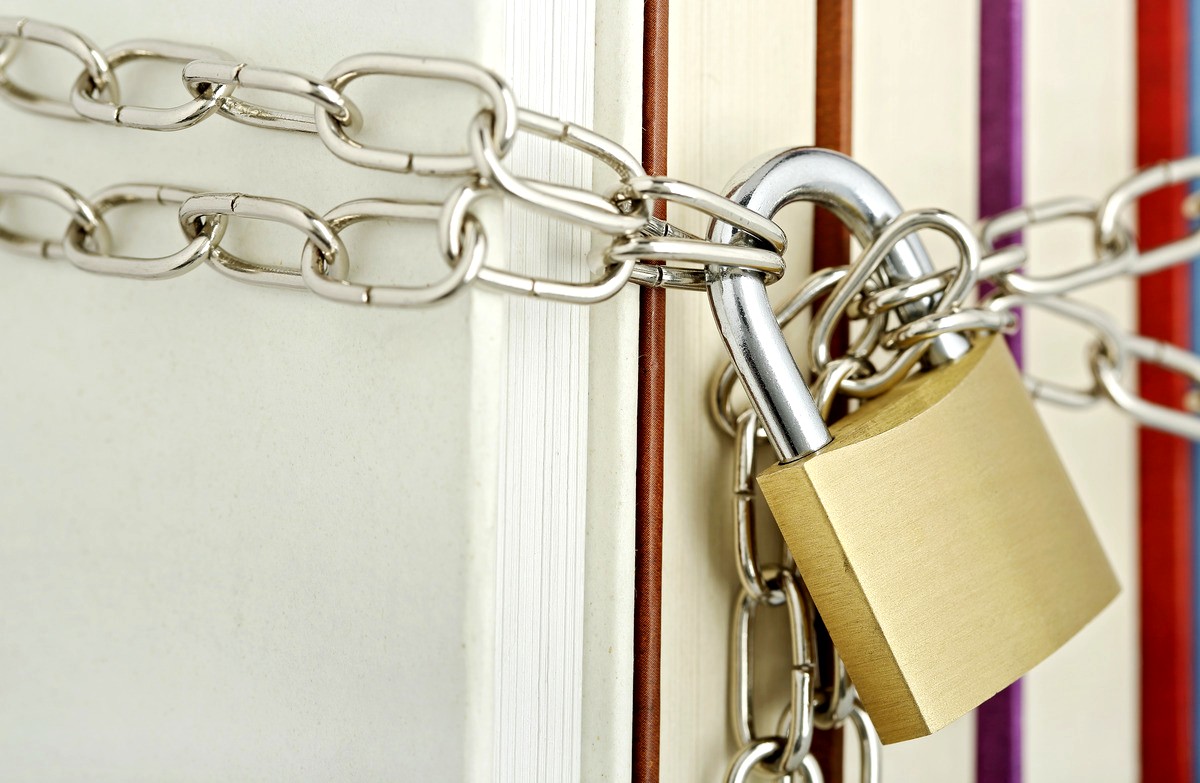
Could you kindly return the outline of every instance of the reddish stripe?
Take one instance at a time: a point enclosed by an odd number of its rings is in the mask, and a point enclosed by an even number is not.
[[[665,290],[642,288],[639,343],[639,404],[637,424],[636,537],[632,776],[634,783],[657,783],[659,776],[662,525],[663,499],[663,427],[665,360]],[[643,69],[643,165],[649,174],[666,174],[667,112],[667,60],[668,0],[647,0],[644,7]]]
[[[1139,433],[1141,620],[1141,746],[1142,780],[1158,783],[1190,783],[1193,779],[1193,709],[1192,518],[1191,449],[1185,440],[1143,428]],[[1188,154],[1187,0],[1141,0],[1137,7],[1137,155],[1139,166]],[[1189,271],[1181,267],[1143,278],[1138,289],[1139,332],[1180,345],[1189,344]],[[1178,208],[1186,187],[1178,186],[1146,197],[1138,207],[1139,240],[1142,247],[1152,247],[1182,236],[1188,227]],[[1140,372],[1140,393],[1151,401],[1176,407],[1187,390],[1184,380],[1149,365]]]
[[[816,107],[815,142],[817,146],[851,154],[852,103],[853,0],[818,0],[816,7]],[[826,210],[815,210],[812,248],[813,268],[818,269],[847,263],[850,253],[850,238],[848,232],[837,217]],[[825,773],[827,783],[839,783],[843,777],[843,731],[818,731],[814,737],[813,752]],[[835,338],[834,352],[845,350],[847,335],[843,328]],[[832,644],[817,651],[824,663],[831,659]],[[832,671],[822,669],[825,676],[832,677]],[[844,409],[831,412],[836,416],[844,413]]]

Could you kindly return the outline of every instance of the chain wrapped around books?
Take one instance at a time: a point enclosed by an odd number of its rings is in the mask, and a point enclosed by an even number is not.
[[[26,18],[0,16],[0,98],[24,110],[60,118],[159,131],[183,130],[216,115],[261,128],[314,133],[335,156],[355,165],[401,173],[460,178],[461,182],[443,203],[365,197],[336,206],[323,214],[281,198],[153,184],[117,184],[87,198],[66,185],[35,175],[0,174],[0,199],[29,198],[51,202],[69,217],[62,235],[42,237],[0,222],[0,248],[44,259],[63,259],[88,272],[144,279],[167,279],[205,264],[238,282],[305,289],[338,302],[388,306],[428,306],[475,284],[513,294],[584,304],[603,302],[630,284],[703,291],[713,265],[756,271],[769,283],[782,279],[787,238],[778,225],[741,204],[684,181],[647,175],[634,154],[594,131],[520,107],[505,80],[485,68],[459,60],[367,53],[341,60],[323,78],[248,64],[215,48],[141,39],[102,49],[71,29]],[[951,270],[894,285],[877,275],[854,276],[854,264],[813,273],[777,314],[782,324],[817,305],[807,351],[814,395],[827,413],[836,397],[864,400],[895,386],[921,361],[930,341],[942,334],[1004,331],[1014,327],[1019,307],[1043,308],[1083,324],[1094,336],[1087,354],[1091,385],[1075,387],[1027,376],[1029,392],[1053,403],[1081,407],[1106,398],[1145,424],[1200,441],[1197,393],[1168,408],[1142,400],[1130,387],[1136,363],[1154,363],[1200,384],[1200,358],[1177,347],[1123,331],[1107,314],[1068,297],[1074,291],[1115,277],[1144,275],[1200,255],[1200,233],[1142,253],[1126,220],[1130,205],[1151,191],[1200,177],[1200,157],[1146,168],[1115,187],[1101,203],[1068,198],[1005,213],[985,222],[969,241],[980,258],[977,277],[996,289],[979,303],[939,309],[906,324],[893,317],[896,309],[916,301],[937,301],[962,283]],[[740,750],[729,769],[729,780],[743,780],[756,768],[781,778],[820,780],[821,772],[808,752],[814,731],[852,721],[860,738],[863,780],[875,780],[879,770],[879,741],[836,656],[822,668],[831,681],[819,683],[814,609],[789,558],[777,564],[760,563],[754,536],[754,454],[763,436],[754,411],[735,408],[736,373],[728,366],[717,373],[709,400],[717,426],[735,438],[734,537],[741,591],[735,605],[730,676],[732,724]],[[355,139],[365,114],[344,92],[351,81],[375,74],[459,81],[476,88],[484,103],[463,131],[465,152],[435,154],[368,146]],[[489,237],[478,206],[489,199],[518,203],[606,238],[594,249],[595,272],[585,280],[550,280],[489,266]],[[437,284],[422,286],[367,283],[354,279],[352,256],[341,236],[345,228],[367,220],[422,221],[435,228],[446,272]],[[771,731],[760,731],[754,708],[752,635],[759,608],[784,607],[791,630],[790,703]],[[517,176],[504,164],[516,137],[524,131],[606,163],[616,180],[603,193]],[[116,256],[106,213],[135,202],[167,206],[183,232],[184,248],[169,256],[151,259]],[[1068,273],[1041,278],[1021,271],[1030,261],[1025,247],[1001,242],[1019,232],[1068,218],[1088,221],[1095,235],[1086,262]],[[233,217],[276,222],[293,227],[307,239],[299,265],[239,257],[221,245]],[[158,108],[122,104],[117,67],[139,58],[177,63],[183,88],[178,107]],[[30,43],[53,46],[78,58],[82,70],[61,96],[43,95],[14,81],[8,68]],[[731,243],[710,242],[651,216],[657,200],[691,208],[735,229]],[[277,109],[238,98],[239,87],[302,98],[313,104],[312,114]],[[845,320],[855,326],[855,340],[844,355],[831,354],[832,333]]]
[[[0,97],[23,109],[55,117],[161,131],[183,130],[216,115],[257,127],[315,133],[336,156],[353,164],[383,170],[467,179],[442,203],[367,197],[339,205],[323,214],[280,198],[139,183],[115,185],[87,198],[64,184],[37,176],[0,174],[0,198],[28,197],[48,201],[66,211],[69,221],[62,236],[36,237],[0,223],[0,246],[25,255],[65,260],[89,272],[146,279],[173,278],[205,263],[237,281],[310,290],[339,302],[414,307],[437,302],[474,283],[509,293],[577,303],[600,303],[628,284],[701,290],[706,286],[708,265],[736,266],[761,272],[769,284],[783,277],[786,235],[773,221],[704,188],[667,177],[647,177],[636,156],[617,143],[583,127],[522,108],[504,79],[484,68],[464,61],[388,54],[357,55],[339,62],[322,78],[246,64],[214,48],[145,39],[101,49],[85,37],[63,26],[21,17],[0,17]],[[1105,397],[1148,425],[1200,439],[1196,394],[1184,401],[1187,411],[1164,409],[1141,400],[1128,388],[1135,361],[1158,363],[1200,383],[1200,361],[1184,350],[1121,331],[1107,315],[1065,297],[1074,290],[1116,277],[1142,275],[1189,260],[1200,252],[1200,234],[1142,253],[1124,219],[1131,203],[1153,190],[1200,176],[1200,158],[1190,158],[1145,169],[1119,185],[1100,205],[1083,199],[1064,199],[1008,212],[983,224],[979,237],[985,253],[980,276],[1001,292],[977,308],[925,319],[887,332],[880,345],[904,348],[911,359],[936,335],[999,323],[982,312],[1005,313],[1020,304],[1049,309],[1085,324],[1097,337],[1090,350],[1091,386],[1071,389],[1051,380],[1028,379],[1031,391],[1040,398],[1078,408]],[[364,146],[351,136],[363,124],[363,112],[343,91],[351,81],[378,73],[457,81],[477,87],[485,104],[465,129],[467,152],[432,154]],[[476,206],[487,198],[513,201],[608,238],[594,253],[599,271],[585,281],[539,279],[488,266],[488,237]],[[446,273],[438,283],[419,287],[355,281],[342,230],[364,220],[422,221],[436,228]],[[503,162],[520,132],[531,133],[603,161],[618,179],[604,194],[516,176]],[[1065,219],[1082,219],[1094,224],[1094,256],[1074,271],[1044,279],[1021,273],[1029,255],[1020,244],[997,248],[999,241],[1026,228]],[[187,244],[165,258],[146,259],[115,256],[105,214],[111,209],[141,201],[173,207]],[[240,258],[220,246],[230,218],[276,221],[296,228],[307,240],[299,265]],[[185,94],[176,108],[122,105],[116,67],[138,58],[178,63]],[[29,42],[52,46],[78,58],[82,70],[60,97],[41,94],[12,80],[8,68]],[[873,323],[903,304],[939,295],[951,278],[947,271],[902,285],[858,292],[844,315]],[[736,228],[734,243],[711,243],[651,216],[651,203],[661,200],[689,207]],[[236,96],[239,86],[308,100],[315,106],[311,115],[252,103]],[[854,397],[881,384],[867,358],[868,341],[855,352],[856,367],[841,386]],[[736,419],[725,409],[717,421],[731,433]]]

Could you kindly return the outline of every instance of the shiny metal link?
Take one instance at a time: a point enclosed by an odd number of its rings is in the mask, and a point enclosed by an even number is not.
[[[753,774],[760,764],[778,754],[782,745],[782,741],[776,738],[768,738],[744,746],[731,762],[725,777],[726,783],[749,783]]]
[[[705,289],[710,276],[704,267],[693,269],[670,266],[681,261],[709,265],[715,265],[749,269],[763,273],[765,281],[770,284],[782,279],[785,269],[784,259],[776,251],[747,246],[725,245],[682,239],[663,239],[641,236],[620,239],[608,250],[608,257],[614,262],[629,260],[636,261],[631,278],[633,282],[650,287],[666,287],[693,290]],[[662,261],[661,265],[648,264],[647,261]]]
[[[981,307],[997,312],[1012,312],[1019,308],[1033,308],[1040,309],[1073,321],[1085,327],[1099,340],[1115,347],[1119,339],[1119,328],[1107,315],[1096,309],[1080,302],[1064,298],[1046,298],[998,292],[981,303]],[[1093,378],[1092,386],[1085,388],[1075,388],[1050,380],[1038,379],[1026,370],[1023,375],[1026,388],[1034,397],[1070,407],[1087,407],[1102,396],[1102,391],[1098,378]]]
[[[1200,419],[1195,410],[1180,410],[1148,401],[1128,389],[1127,380],[1134,362],[1154,365],[1187,378],[1193,395],[1200,384],[1200,358],[1186,350],[1148,338],[1116,332],[1106,341],[1098,341],[1092,345],[1090,353],[1090,366],[1105,396],[1121,409],[1143,425],[1193,440],[1200,440]],[[1186,398],[1179,403],[1186,408],[1190,400]]]
[[[97,92],[114,102],[119,100],[119,88],[108,61],[95,44],[78,33],[59,26],[22,17],[0,17],[0,41],[7,40],[29,41],[46,44],[70,53],[79,60]],[[33,91],[12,81],[4,67],[15,57],[15,49],[10,45],[5,50],[7,57],[0,60],[0,97],[28,111],[64,119],[80,119],[70,102]]]
[[[823,418],[828,420],[838,396],[847,382],[852,378],[864,378],[874,374],[874,368],[867,359],[855,356],[842,356],[833,360],[819,373],[811,387],[811,391]]]
[[[922,229],[934,229],[950,237],[959,250],[959,264],[957,273],[942,295],[929,309],[929,315],[944,314],[956,310],[973,290],[977,280],[980,258],[978,243],[968,226],[958,218],[941,210],[919,210],[904,213],[887,224],[853,264],[849,274],[839,282],[815,316],[809,338],[810,357],[813,367],[820,373],[833,359],[831,348],[835,326],[845,315],[852,300],[864,290],[894,247],[913,233]],[[896,353],[888,364],[869,377],[862,379],[847,376],[841,387],[845,394],[859,398],[876,396],[899,383],[920,360],[931,343],[922,341]],[[848,355],[863,359],[868,358],[875,346],[860,336],[849,349]]]
[[[147,259],[120,256],[88,247],[93,236],[76,221],[69,226],[63,241],[63,251],[66,258],[76,267],[94,273],[142,279],[167,279],[183,274],[208,259],[213,247],[224,235],[228,220],[222,215],[217,215],[203,221],[196,234],[182,250],[164,257]],[[122,206],[143,203],[164,205],[177,207],[197,193],[191,190],[163,185],[141,184],[123,184],[108,188],[96,194],[91,200],[96,216],[100,218],[111,209]]]
[[[256,66],[230,61],[209,60],[200,58],[185,64],[182,76],[189,89],[197,96],[214,94],[214,88],[222,85],[259,90],[306,99],[315,104],[317,111],[326,113],[346,132],[359,129],[362,123],[361,114],[356,104],[328,83],[294,72]],[[217,110],[221,114],[237,122],[258,127],[316,133],[317,125],[313,114],[270,108],[229,95],[219,102]]]
[[[630,235],[641,231],[648,225],[649,213],[644,203],[637,203],[635,211],[629,214],[616,207],[615,200],[627,200],[618,195],[610,199],[585,190],[549,183],[525,180],[513,174],[502,163],[502,151],[495,145],[493,135],[489,130],[492,121],[485,111],[472,122],[469,135],[471,152],[475,160],[480,181],[531,208],[599,233],[615,236]],[[520,110],[519,128],[584,152],[612,166],[622,179],[643,174],[640,164],[618,145],[609,142],[601,148],[597,146],[598,135],[588,132],[583,136],[581,128],[535,112]]]
[[[997,283],[1008,292],[1040,296],[1059,295],[1102,282],[1122,274],[1143,274],[1152,270],[1146,268],[1137,252],[1136,243],[1126,227],[1118,223],[1113,226],[1113,238],[1103,245],[1098,259],[1068,271],[1052,275],[1036,276],[1013,270],[999,277]],[[1092,225],[1096,223],[1098,206],[1092,200],[1079,198],[1064,198],[1003,212],[984,222],[980,229],[980,240],[985,253],[995,252],[997,242],[1032,227],[1058,222],[1068,219],[1081,219]],[[1022,246],[1019,253],[1027,259],[1027,254]]]
[[[450,259],[451,271],[438,282],[424,286],[379,285],[358,283],[339,276],[329,267],[327,255],[312,240],[306,244],[301,265],[301,274],[305,283],[317,294],[333,300],[366,305],[413,306],[432,304],[451,296],[477,276],[486,258],[487,248],[486,238],[478,223],[469,219],[463,226],[464,238],[461,252],[465,258]],[[323,219],[339,236],[345,228],[366,220],[428,221],[436,225],[441,216],[442,205],[434,203],[404,202],[380,199],[364,199],[345,203],[326,213]]]
[[[781,741],[777,738],[772,737],[752,743],[742,748],[732,761],[724,779],[729,783],[746,783],[754,779],[762,780],[762,764],[780,752]],[[825,777],[815,757],[810,754],[803,758],[801,765],[795,772],[780,776],[772,776],[783,783],[825,783]]]
[[[74,190],[57,182],[42,177],[6,175],[0,174],[0,197],[12,196],[33,198],[51,203],[63,210],[70,216],[71,224],[81,231],[80,243],[87,242],[97,254],[108,254],[111,248],[111,237],[109,228],[94,205]],[[61,259],[65,257],[61,237],[50,239],[34,237],[14,229],[8,228],[0,224],[0,247],[17,254],[46,259]]]
[[[743,592],[753,601],[778,603],[783,600],[783,595],[771,595],[759,563],[756,539],[755,512],[755,468],[759,426],[756,412],[750,407],[740,415],[737,421],[734,450],[734,479],[733,490],[734,512],[734,551]]]
[[[1114,188],[1103,201],[1097,211],[1095,240],[1098,251],[1116,254],[1120,252],[1127,233],[1121,217],[1138,200],[1154,191],[1200,177],[1200,156],[1165,162],[1143,169]],[[1200,256],[1200,232],[1193,232],[1186,237],[1151,250],[1138,252],[1136,261],[1131,263],[1131,274],[1147,274]]]
[[[795,576],[791,571],[775,568],[764,573],[770,587],[765,600],[757,600],[743,589],[735,602],[731,640],[730,699],[732,724],[735,737],[740,746],[748,746],[761,739],[755,729],[753,701],[754,685],[754,624],[759,606],[772,606],[769,599],[777,593],[783,597],[782,606],[787,610],[790,638],[790,698],[785,722],[787,736],[779,737],[780,743],[777,757],[758,761],[774,774],[781,775],[796,771],[811,747],[814,728],[812,723],[813,699],[812,627],[806,603],[803,599]]]
[[[856,703],[848,716],[848,722],[854,725],[858,739],[860,783],[880,783],[882,779],[882,763],[883,747],[879,736],[868,714],[860,703]]]
[[[781,254],[787,249],[787,239],[785,233],[774,221],[738,203],[707,189],[669,177],[655,176],[638,176],[627,180],[626,185],[638,198],[648,201],[665,201],[690,207],[709,217],[730,225],[745,237],[733,233],[731,244],[738,245],[745,244],[747,240],[772,248],[775,252]]]
[[[193,196],[184,201],[179,208],[179,219],[189,236],[196,237],[204,231],[205,224],[221,217],[240,217],[279,223],[293,227],[305,235],[309,243],[315,246],[330,275],[344,280],[348,274],[347,251],[333,228],[311,210],[290,201],[232,193],[205,193]],[[306,283],[299,269],[278,265],[263,264],[242,259],[214,243],[208,257],[209,263],[220,272],[240,282],[274,287],[303,288]]]
[[[585,304],[600,302],[610,298],[623,288],[631,277],[635,261],[631,259],[617,263],[609,264],[599,276],[587,282],[564,282],[509,272],[484,265],[478,270],[476,277],[481,284],[507,293],[551,300]],[[459,187],[447,202],[440,219],[439,238],[442,242],[442,252],[450,259],[463,259],[465,252],[468,222],[474,222],[483,228],[475,214],[476,204],[483,199],[500,197],[500,192],[473,182]]]
[[[517,104],[512,90],[500,76],[480,66],[459,60],[386,54],[363,54],[344,59],[332,67],[324,79],[331,89],[341,94],[353,80],[372,75],[403,76],[462,82],[478,88],[487,101],[487,111],[482,114],[487,118],[489,140],[500,156],[507,154],[517,133]],[[329,111],[317,111],[315,117],[318,134],[327,148],[340,158],[356,165],[390,171],[437,175],[460,175],[475,173],[475,159],[469,152],[456,154],[422,153],[365,146],[348,135],[349,126]]]
[[[676,238],[633,237],[618,241],[609,253],[615,261],[630,257],[640,262],[634,268],[632,281],[641,285],[699,290],[706,287],[710,277],[705,269],[674,266],[679,261],[705,265],[737,266],[763,272],[767,284],[775,283],[786,272],[782,254],[786,247],[786,236],[776,223],[758,213],[708,190],[667,177],[640,176],[622,184],[642,202],[667,201],[691,207],[714,219],[729,223],[744,235],[727,244],[710,243],[698,237]],[[660,264],[640,263],[659,260]]]
[[[847,314],[851,319],[883,315],[911,303],[940,297],[947,286],[957,274],[957,270],[943,270],[904,283],[863,291],[858,299],[853,300],[847,309]],[[979,280],[993,282],[1002,287],[1005,276],[1025,263],[1026,259],[1025,249],[1020,246],[1010,246],[986,252],[981,256],[978,276]]]
[[[885,334],[880,341],[880,346],[889,351],[902,351],[941,335],[953,333],[983,333],[1012,332],[1016,326],[1016,314],[978,309],[964,309],[945,313],[935,313],[904,324]]]
[[[146,130],[173,131],[190,128],[216,112],[221,102],[233,91],[233,85],[219,84],[210,93],[194,97],[173,108],[158,108],[119,104],[115,98],[106,97],[103,87],[96,82],[89,72],[81,74],[75,83],[70,96],[71,106],[80,117],[99,123]],[[135,40],[106,49],[104,54],[113,70],[126,62],[147,59],[179,63],[186,63],[196,59],[228,59],[229,55],[214,48],[157,40]]]

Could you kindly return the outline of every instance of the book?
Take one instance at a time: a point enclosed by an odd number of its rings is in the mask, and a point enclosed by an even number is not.
[[[420,311],[349,307],[295,292],[238,286],[206,269],[159,285],[88,275],[67,266],[6,257],[0,316],[5,328],[0,398],[0,777],[13,780],[366,779],[620,780],[629,778],[633,603],[633,511],[637,296],[632,290],[596,308],[528,301],[480,290]],[[507,76],[523,106],[592,127],[637,151],[640,137],[640,5],[458,0],[434,5],[377,2],[209,4],[202,18],[182,3],[130,2],[107,8],[54,0],[33,6],[4,0],[0,14],[31,15],[78,30],[104,47],[130,38],[162,38],[220,47],[235,60],[321,75],[341,58],[372,51],[464,58]],[[310,135],[269,132],[214,119],[180,134],[159,134],[34,117],[4,104],[3,170],[54,177],[87,194],[119,181],[148,181],[285,198],[322,212],[348,199],[375,196],[441,200],[458,182],[348,167]],[[453,151],[480,102],[462,85],[372,76],[347,88],[367,116],[361,139],[371,144]],[[530,273],[583,277],[587,243],[579,230],[517,208],[494,219],[493,262]],[[379,224],[346,232],[356,278],[413,284],[443,273],[433,226]],[[164,253],[182,241],[171,208],[147,207],[112,214],[120,252]],[[592,161],[522,135],[509,161],[522,173],[584,188],[592,184]],[[287,228],[233,223],[227,242],[245,256],[294,265],[304,242]],[[177,63],[122,67],[125,101],[167,106],[181,98]],[[12,72],[65,95],[75,65],[30,45]],[[0,220],[61,231],[61,217],[6,203]]]

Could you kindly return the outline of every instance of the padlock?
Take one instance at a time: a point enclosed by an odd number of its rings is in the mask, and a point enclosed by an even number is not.
[[[968,350],[963,343],[942,343],[931,358],[941,365],[918,373],[846,416],[828,431],[774,320],[761,279],[753,272],[712,267],[709,291],[717,321],[739,375],[781,460],[757,479],[816,605],[884,744],[930,734],[954,721],[1018,678],[1072,637],[1118,594],[1118,583],[1001,338],[987,338]],[[807,199],[831,208],[866,246],[900,210],[889,192],[866,171],[842,155],[812,149],[782,152],[733,186],[729,197],[770,217],[785,203]],[[884,265],[889,283],[931,272],[920,244],[911,235],[893,249]],[[709,238],[730,241],[733,230],[715,223]],[[903,314],[910,320],[927,312],[927,301]]]

